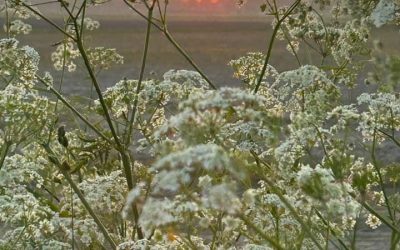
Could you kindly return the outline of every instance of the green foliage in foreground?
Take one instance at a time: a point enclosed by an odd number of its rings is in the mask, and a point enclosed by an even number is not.
[[[1,228],[0,249],[296,249],[323,249],[328,248],[355,249],[357,241],[357,229],[365,224],[374,229],[385,226],[391,230],[390,249],[400,249],[400,193],[400,164],[377,156],[378,151],[394,146],[393,155],[399,150],[400,102],[398,91],[400,60],[397,55],[385,55],[378,41],[370,42],[370,29],[387,25],[398,25],[400,20],[400,2],[396,0],[370,0],[294,1],[288,6],[281,6],[276,0],[266,0],[260,9],[267,15],[273,17],[273,31],[267,53],[249,53],[229,63],[243,83],[241,87],[219,87],[212,83],[174,38],[167,28],[167,0],[124,1],[127,7],[147,21],[147,31],[144,40],[143,59],[139,80],[123,79],[104,91],[100,90],[98,74],[124,61],[114,48],[88,47],[85,42],[86,33],[101,26],[99,22],[87,17],[87,9],[109,2],[100,0],[61,0],[32,4],[26,0],[4,0],[0,8],[5,24],[0,43],[0,221]],[[55,68],[65,74],[75,71],[80,63],[91,80],[93,92],[81,103],[74,102],[59,92],[50,73],[38,71],[40,56],[33,48],[19,45],[18,36],[29,33],[32,28],[25,20],[31,17],[41,18],[65,37],[56,47],[51,57]],[[152,29],[163,33],[196,71],[170,70],[161,79],[143,79]],[[276,40],[283,40],[299,67],[282,73],[269,64]],[[343,101],[347,92],[360,85],[358,78],[367,65],[370,71],[364,82],[376,84],[376,91],[361,94],[354,100]],[[59,4],[65,22],[60,26],[46,16],[46,4]],[[316,65],[307,64],[299,54],[303,50],[313,50],[320,59]],[[65,118],[73,115],[73,122]]]

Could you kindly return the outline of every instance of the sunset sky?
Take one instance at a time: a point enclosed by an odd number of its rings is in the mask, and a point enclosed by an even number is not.
[[[243,15],[249,15],[260,14],[260,9],[259,7],[264,0],[248,0],[248,3],[243,8],[238,8],[236,4],[236,0],[170,0],[169,9],[169,13],[172,15],[181,15],[185,16],[196,15],[202,15],[200,16],[209,15],[211,16],[216,15],[228,16]],[[131,13],[125,6],[122,1],[118,0],[113,0],[107,4],[103,7],[96,7],[93,11],[98,14],[115,15],[113,14],[122,15],[126,15]]]
[[[260,10],[260,5],[266,0],[247,0],[247,2],[244,6],[240,8],[236,5],[237,0],[169,0],[169,5],[168,10],[170,16],[195,17],[221,16],[232,17],[239,16],[258,17],[263,16]],[[122,0],[113,0],[103,5],[99,5],[89,10],[89,14],[119,18],[120,17],[132,17],[132,11],[124,4]],[[52,3],[45,6],[43,10],[51,16],[57,16],[60,14],[59,9],[59,4]],[[291,2],[295,0],[279,0],[280,4]],[[44,0],[32,0],[32,2],[37,3],[47,2]],[[141,4],[135,4],[140,8]]]

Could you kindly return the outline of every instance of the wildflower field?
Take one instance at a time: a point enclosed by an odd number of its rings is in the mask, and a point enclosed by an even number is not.
[[[383,245],[371,243],[371,249],[400,249],[400,9],[400,0],[260,0],[258,11],[267,27],[260,51],[250,49],[236,58],[223,63],[233,71],[234,81],[224,75],[210,77],[181,42],[170,27],[170,7],[181,2],[169,0],[0,0],[0,250],[29,249],[215,249],[278,250],[313,249],[365,249],[360,231],[368,228],[377,240],[383,227],[388,236]],[[130,44],[131,40],[119,41],[110,28],[102,34],[102,19],[90,14],[97,8],[104,8],[116,2],[142,25],[140,57],[127,60],[113,44]],[[150,43],[161,38],[189,66],[184,69],[169,69],[161,74],[154,73],[150,61],[168,62],[171,58],[153,53]],[[110,75],[113,68],[124,64],[127,70],[137,68],[137,77]],[[49,42],[43,32],[35,36],[35,26],[46,26],[58,40]],[[230,0],[239,10],[254,0]],[[44,70],[38,65],[47,59],[53,69]],[[206,48],[217,57],[219,52],[216,44]],[[197,0],[198,4],[218,4],[218,0]],[[290,63],[278,63],[283,54],[290,55]],[[389,35],[395,41],[390,49],[384,47]],[[38,49],[28,41],[50,44]],[[250,36],[255,28],[250,25],[245,35]],[[225,33],[220,33],[221,40],[231,38]],[[194,37],[200,30],[188,30]],[[120,25],[120,29],[128,29],[129,24]],[[239,50],[244,46],[239,44],[233,49]],[[284,44],[285,52],[276,44]]]

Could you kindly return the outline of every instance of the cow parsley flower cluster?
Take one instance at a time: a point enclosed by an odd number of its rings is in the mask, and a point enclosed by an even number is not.
[[[330,1],[316,1],[300,2],[298,6],[286,18],[281,20],[281,25],[278,31],[277,37],[281,40],[285,40],[288,44],[287,49],[299,59],[298,54],[299,48],[304,47],[314,52],[322,58],[322,64],[330,65],[335,75],[335,80],[343,84],[351,86],[356,85],[357,73],[364,64],[359,61],[360,57],[364,58],[369,56],[370,50],[367,43],[370,36],[369,19],[364,16],[369,16],[372,9],[366,9],[365,6],[374,6],[366,1],[355,1],[339,0],[334,3]],[[278,13],[282,17],[288,8],[276,6],[275,8],[266,8],[265,11],[270,14]],[[328,12],[332,14],[332,18],[325,18],[324,14]],[[320,12],[313,2],[315,2],[323,9]],[[365,11],[360,16],[355,12],[358,11]],[[274,25],[279,21],[275,20]]]
[[[7,18],[6,22],[4,22],[3,28],[8,37],[15,37],[21,34],[28,35],[32,30],[32,25],[23,21],[32,17],[39,18],[34,12],[28,9],[24,8],[23,4],[31,5],[31,2],[26,0],[18,1],[7,1],[7,4],[4,0],[0,7],[0,15],[5,15]],[[38,8],[32,4],[31,10],[38,11]]]
[[[0,82],[2,87],[9,85],[24,85],[29,88],[32,88],[36,79],[36,74],[38,70],[38,66],[40,58],[39,54],[32,48],[28,46],[18,47],[19,43],[16,39],[12,38],[8,39],[0,39],[0,52],[2,56],[0,59],[0,71],[1,77]]]
[[[123,64],[123,57],[117,53],[115,49],[107,49],[103,47],[94,47],[96,48],[92,48],[88,49],[87,54],[88,52],[88,57],[93,67],[94,67],[98,70],[106,70],[110,68],[112,64]]]
[[[99,29],[100,27],[100,22],[92,19],[93,18],[86,17],[83,22],[86,29],[90,31],[92,31],[96,29]]]
[[[265,55],[259,52],[255,52],[249,53],[247,55],[235,60],[231,60],[228,65],[233,68],[235,77],[241,80],[245,83],[249,85],[250,88],[254,88],[257,81],[260,73],[262,69]],[[265,75],[265,80],[275,80],[278,74],[277,70],[272,66],[268,64]],[[265,84],[267,83],[262,83]]]
[[[51,126],[52,119],[54,118],[50,111],[53,104],[48,98],[39,95],[34,88],[37,79],[36,74],[38,70],[39,56],[35,50],[27,46],[20,48],[18,46],[18,41],[13,39],[0,39],[0,52],[2,56],[0,60],[0,74],[2,74],[0,96],[0,136],[4,143],[7,153],[13,152],[18,149],[14,146],[22,144],[23,145],[32,140],[39,140],[44,139],[47,135]]]
[[[372,228],[373,229],[375,229],[379,227],[382,223],[377,217],[371,214],[369,214],[367,219],[366,224]]]
[[[62,68],[67,68],[68,72],[72,72],[76,70],[76,65],[74,61],[72,61],[80,56],[78,49],[75,48],[72,42],[64,42],[57,46],[55,51],[51,54],[51,60],[53,61],[54,67],[54,68],[59,71],[64,69]]]
[[[25,35],[30,33],[32,29],[32,26],[29,24],[25,23],[22,21],[18,19],[13,21],[12,21],[9,26],[10,27],[4,27],[5,30],[9,29],[10,34],[14,36],[20,34],[25,34]]]
[[[358,128],[361,132],[364,140],[372,140],[375,136],[381,140],[385,139],[385,133],[392,133],[392,131],[399,131],[400,122],[399,118],[400,110],[399,108],[400,100],[396,95],[388,93],[379,93],[371,94],[363,93],[358,98],[358,103],[361,105],[368,104],[368,110],[361,113],[361,120]]]

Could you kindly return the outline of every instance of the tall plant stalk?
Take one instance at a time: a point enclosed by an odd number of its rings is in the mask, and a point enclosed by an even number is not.
[[[273,46],[276,39],[276,37],[281,25],[286,18],[294,11],[299,4],[300,4],[301,0],[296,0],[289,8],[282,17],[279,17],[277,7],[276,9],[276,4],[275,0],[274,0],[275,6],[275,17],[277,18],[277,22],[275,26],[271,37],[268,45],[268,49],[266,57],[261,71],[258,80],[254,89],[254,93],[257,93],[264,77],[269,63],[270,58],[271,58]]]
[[[154,0],[151,5],[148,9],[147,24],[145,40],[143,52],[142,60],[139,77],[135,92],[135,99],[133,105],[132,111],[131,112],[131,116],[129,120],[128,129],[126,140],[126,145],[129,145],[131,141],[133,125],[136,117],[136,113],[138,108],[139,96],[141,89],[143,79],[146,66],[148,52],[150,39],[151,27],[152,26],[150,20],[152,19],[154,7],[155,7],[156,0]]]

